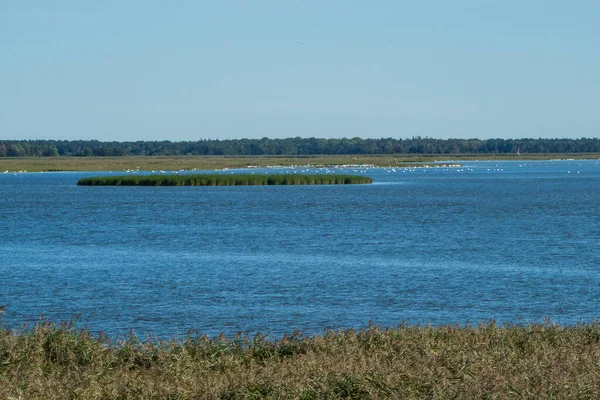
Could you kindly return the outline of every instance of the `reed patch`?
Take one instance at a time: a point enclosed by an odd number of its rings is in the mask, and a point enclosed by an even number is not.
[[[328,331],[318,335],[306,336],[298,332],[274,340],[264,335],[209,338],[192,331],[184,339],[163,341],[150,337],[140,341],[133,333],[116,340],[102,334],[95,335],[70,323],[57,325],[47,321],[41,321],[32,327],[17,331],[0,328],[0,398],[55,399],[73,398],[92,399],[385,399],[421,398],[434,399],[460,398],[600,398],[600,328],[597,323],[562,326],[549,323],[527,325],[501,326],[491,323],[472,326],[402,326],[386,329],[373,326],[363,330]]]
[[[295,174],[195,174],[193,175],[132,175],[84,178],[79,180],[77,184],[81,186],[251,186],[274,185],[311,185],[368,184],[372,183],[372,178],[364,176],[327,174],[315,174],[309,175]]]

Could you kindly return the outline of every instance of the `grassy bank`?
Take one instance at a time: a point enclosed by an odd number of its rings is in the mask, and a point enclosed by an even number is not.
[[[130,169],[151,170],[174,170],[187,169],[210,170],[228,168],[262,167],[270,166],[367,164],[383,167],[392,166],[402,166],[415,162],[432,162],[438,160],[454,160],[458,162],[468,160],[538,160],[576,158],[599,159],[600,154],[593,153],[566,154],[470,154],[438,155],[340,155],[302,156],[192,156],[168,157],[55,157],[0,158],[0,172],[8,171],[13,172],[22,171],[118,171]]]
[[[361,331],[343,331],[308,337],[296,334],[269,342],[264,336],[210,339],[194,333],[179,342],[151,340],[139,341],[133,334],[116,343],[101,335],[95,338],[87,330],[78,330],[72,325],[57,326],[44,322],[18,333],[0,329],[0,398],[51,399],[79,398],[84,399],[288,399],[482,398],[600,398],[600,328],[597,324],[566,327],[548,324],[502,327],[493,324],[462,327],[421,327],[405,326],[384,330],[374,327]]]
[[[330,175],[274,174],[263,175],[257,174],[196,174],[194,175],[134,175],[87,178],[80,179],[77,184],[84,186],[231,186],[290,185],[314,185],[337,184],[365,184],[372,183],[372,178],[363,176],[343,175]]]

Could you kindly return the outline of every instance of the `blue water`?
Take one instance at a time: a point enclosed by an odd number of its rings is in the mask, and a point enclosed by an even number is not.
[[[180,337],[193,327],[208,335],[263,332],[276,336],[298,329],[310,335],[327,329],[362,328],[371,321],[382,326],[395,326],[405,321],[410,324],[450,324],[483,321],[526,323],[550,317],[560,323],[592,322],[600,313],[600,162],[592,161],[502,162],[465,162],[461,168],[379,169],[356,168],[335,171],[372,176],[373,185],[237,187],[77,187],[77,179],[100,173],[42,173],[0,174],[0,305],[7,305],[1,324],[14,328],[37,321],[41,314],[56,322],[76,318],[95,332],[102,330],[116,337],[132,329],[140,336],[151,333],[162,338]],[[285,173],[301,173],[301,168],[281,170]]]

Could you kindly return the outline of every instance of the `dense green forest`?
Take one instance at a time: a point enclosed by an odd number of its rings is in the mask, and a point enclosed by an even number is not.
[[[74,141],[52,140],[0,140],[0,157],[92,156],[171,156],[194,155],[285,155],[290,156],[313,155],[361,154],[491,154],[526,153],[577,153],[600,152],[600,138],[562,139],[476,139],[439,139],[415,137],[407,139],[396,139],[388,138],[374,139],[348,138],[336,139],[306,138],[297,137],[284,139],[271,139],[207,140],[178,142],[164,141],[107,142],[93,140],[78,140]]]

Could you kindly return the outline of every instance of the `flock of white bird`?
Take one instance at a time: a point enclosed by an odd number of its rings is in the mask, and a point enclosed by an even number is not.
[[[459,164],[433,164],[409,166],[399,167],[395,166],[383,167],[376,167],[371,164],[349,164],[345,165],[326,166],[316,165],[299,165],[283,166],[277,165],[262,167],[250,166],[246,169],[271,169],[284,170],[287,174],[291,173],[295,174],[300,173],[320,173],[331,174],[336,173],[353,174],[365,174],[372,170],[383,170],[389,173],[409,173],[419,171],[426,171],[433,168],[445,171],[464,172],[472,172],[473,168],[463,166]],[[173,170],[169,171],[163,170],[151,170],[151,174],[158,174],[162,175],[171,174],[173,175],[198,170],[196,168],[188,170],[186,169]],[[494,167],[485,169],[490,172],[505,172],[497,163]],[[124,173],[136,174],[140,172],[146,172],[138,168],[132,169],[123,169]],[[21,170],[12,172],[15,175],[28,172],[25,170]],[[519,164],[519,167],[531,166],[533,164]],[[228,172],[229,168],[224,168],[216,171]],[[568,174],[575,173],[579,174],[581,172],[568,170]],[[4,174],[12,173],[8,170],[4,170]],[[268,174],[271,172],[265,171],[264,174]],[[250,173],[254,174],[257,172],[253,171]],[[600,162],[595,165],[600,166]],[[229,172],[233,174],[234,170]]]

